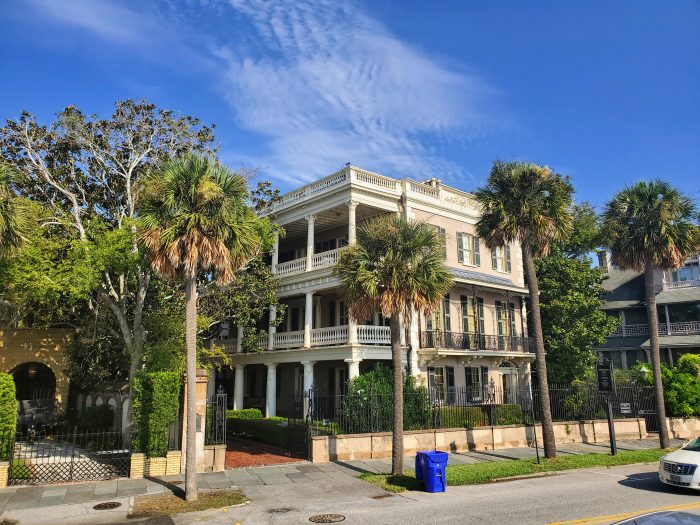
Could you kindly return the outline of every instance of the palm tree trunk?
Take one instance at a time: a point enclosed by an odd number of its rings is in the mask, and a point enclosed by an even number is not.
[[[656,401],[659,433],[660,447],[665,449],[670,447],[668,429],[666,423],[665,403],[661,371],[658,329],[658,317],[655,296],[655,282],[654,269],[651,265],[647,265],[644,272],[645,288],[650,341],[650,354]]]
[[[541,409],[543,445],[545,455],[548,459],[556,457],[556,446],[553,428],[546,366],[545,351],[542,330],[539,297],[539,289],[534,260],[529,243],[523,242],[522,251],[530,298],[530,312],[532,323],[537,367]]]
[[[392,444],[392,474],[397,475],[403,473],[403,457],[404,453],[403,438],[403,375],[402,352],[400,337],[401,329],[402,329],[399,314],[395,312],[390,319],[391,346],[392,350],[393,382],[393,421]]]
[[[197,299],[196,281],[193,275],[186,279],[185,287],[186,309],[185,329],[186,345],[186,377],[187,381],[186,414],[187,421],[186,430],[186,458],[185,473],[186,488],[185,500],[190,501],[197,501],[197,473],[196,468],[197,464],[196,449],[196,333]]]

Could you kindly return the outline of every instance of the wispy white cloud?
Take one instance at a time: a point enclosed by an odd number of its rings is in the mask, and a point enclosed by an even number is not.
[[[231,0],[232,7],[252,21],[259,40],[244,46],[239,42],[223,46],[215,51],[227,65],[224,92],[241,125],[268,139],[265,155],[273,175],[291,181],[308,180],[328,172],[348,161],[397,176],[435,176],[452,179],[469,172],[441,156],[434,146],[453,139],[474,139],[499,123],[487,108],[496,94],[480,77],[463,69],[447,65],[393,36],[382,24],[363,13],[357,5],[327,0],[294,2],[253,0]]]

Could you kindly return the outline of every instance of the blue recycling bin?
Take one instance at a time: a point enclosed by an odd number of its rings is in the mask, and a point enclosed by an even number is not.
[[[448,461],[448,454],[444,452],[433,451],[423,452],[420,460],[421,466],[421,473],[424,483],[426,492],[434,493],[446,491],[446,484],[445,471]]]
[[[422,465],[423,463],[422,459],[424,455],[429,453],[431,451],[420,451],[416,453],[415,462],[415,476],[417,480],[423,480],[423,473],[422,469],[423,469]]]

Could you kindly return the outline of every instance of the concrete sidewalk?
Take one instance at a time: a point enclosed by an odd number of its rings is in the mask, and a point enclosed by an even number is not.
[[[33,509],[52,519],[61,515],[49,506],[71,506],[88,512],[97,503],[107,501],[118,501],[122,503],[122,511],[126,511],[131,497],[139,495],[171,492],[180,495],[184,488],[184,478],[181,474],[167,477],[136,480],[125,479],[95,482],[58,485],[11,487],[0,490],[0,519],[16,519],[25,515],[28,509]],[[250,468],[230,469],[223,472],[199,474],[198,485],[201,490],[253,487],[257,486],[302,484],[315,490],[325,491],[336,485],[343,486],[353,478],[364,472],[390,472],[391,458],[313,464],[307,462]],[[475,451],[449,454],[449,465],[521,459],[536,456],[535,448],[514,448],[491,451]],[[593,444],[572,444],[558,446],[559,454],[609,453],[609,443]],[[658,447],[658,441],[649,439],[638,441],[618,441],[619,450],[638,450]],[[413,471],[414,456],[406,456],[405,461],[405,471]],[[674,440],[672,446],[681,446],[684,441]],[[65,508],[60,510],[65,514],[69,509]]]

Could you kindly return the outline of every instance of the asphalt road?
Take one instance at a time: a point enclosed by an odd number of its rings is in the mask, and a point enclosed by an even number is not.
[[[249,487],[246,491],[253,502],[247,506],[194,517],[173,519],[177,525],[193,523],[257,525],[265,523],[274,524],[309,523],[309,516],[322,513],[337,513],[346,517],[343,523],[420,525],[445,523],[514,524],[609,524],[637,513],[675,508],[700,516],[700,492],[669,488],[658,482],[655,465],[635,465],[620,467],[571,471],[543,477],[473,486],[451,487],[443,494],[409,492],[394,496],[376,498],[386,493],[359,480],[348,477],[326,487],[297,485]]]

